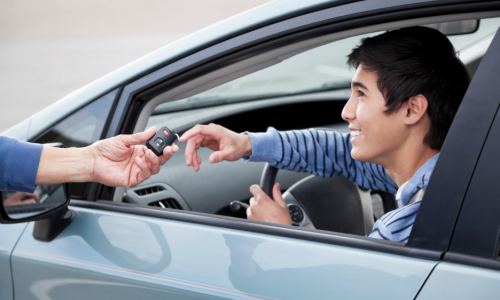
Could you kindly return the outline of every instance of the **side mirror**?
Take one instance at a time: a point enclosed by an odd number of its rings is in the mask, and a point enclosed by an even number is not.
[[[43,241],[51,241],[69,225],[74,218],[75,212],[67,208],[70,200],[69,183],[63,184],[41,185],[36,186],[34,194],[17,191],[6,191],[0,192],[0,223],[4,223],[8,224],[35,221],[35,225],[33,235],[36,239]],[[51,147],[60,147],[63,145],[59,143],[57,144],[47,144],[43,146]]]
[[[70,199],[69,195],[69,183],[64,184],[44,185],[38,185],[33,194],[15,191],[0,192],[0,223],[21,223],[25,222],[36,221],[33,234],[36,239],[43,241],[51,241],[70,224],[76,214],[67,208]]]

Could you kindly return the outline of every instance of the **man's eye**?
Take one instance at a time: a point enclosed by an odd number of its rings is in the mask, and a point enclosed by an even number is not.
[[[357,93],[358,93],[358,97],[361,97],[365,95],[361,90],[358,90]]]

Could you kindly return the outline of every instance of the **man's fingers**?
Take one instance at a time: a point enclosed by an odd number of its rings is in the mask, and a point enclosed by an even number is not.
[[[147,179],[151,176],[151,172],[149,168],[149,166],[145,159],[145,158],[137,156],[135,158],[135,162],[139,169],[140,169],[138,173],[135,177],[135,178],[137,182],[131,182],[129,181],[130,186],[134,186],[142,182]],[[131,177],[129,180],[133,179]]]
[[[272,190],[273,196],[273,200],[279,204],[280,206],[284,207],[286,206],[286,202],[284,200],[282,196],[282,194],[280,190],[280,185],[279,183],[275,183],[275,184],[273,187],[273,192]]]
[[[20,201],[25,197],[28,195],[29,195],[29,193],[23,192],[15,192],[12,196],[8,197],[14,201]]]
[[[178,146],[174,144],[175,145],[165,147],[163,151],[162,157],[161,155],[159,158],[159,162],[160,166],[164,165],[173,155],[173,153],[177,152],[179,149],[179,147]]]
[[[32,198],[36,200],[39,200],[39,196],[36,192],[34,193],[25,193],[25,196],[23,197],[28,197]]]
[[[145,154],[145,159],[146,159],[149,166],[149,171],[150,169],[151,174],[156,174],[159,172],[160,168],[160,162],[158,157],[149,149],[148,149]]]
[[[196,151],[194,151],[192,155],[191,161],[192,163],[193,168],[196,172],[199,170],[199,166],[201,159],[200,161]]]
[[[216,151],[211,154],[209,158],[210,162],[213,163],[217,163],[225,160],[230,161],[234,161],[234,151],[230,149],[226,149],[221,151]]]
[[[145,161],[143,157],[136,156],[135,158],[135,162],[137,166],[138,166],[141,171],[149,171],[149,166],[147,162]]]
[[[188,140],[186,147],[185,153],[186,163],[187,166],[191,166],[193,163],[192,159],[193,157],[193,153],[195,153],[199,147],[200,144],[203,139],[203,136],[199,135],[201,136],[197,136],[192,139]]]
[[[138,145],[145,142],[151,138],[156,132],[156,127],[154,126],[149,129],[143,132],[138,133],[130,135],[126,135],[120,136],[128,145]]]
[[[258,201],[265,198],[269,198],[262,189],[259,185],[258,185],[255,184],[250,187],[250,191]]]
[[[218,130],[218,129],[217,125],[213,124],[209,124],[211,125],[197,125],[191,129],[185,132],[180,138],[180,142],[184,142],[188,140],[197,135],[205,135],[213,138],[215,137]]]
[[[19,203],[21,204],[35,204],[36,202],[36,200],[32,198],[26,200],[24,200]]]

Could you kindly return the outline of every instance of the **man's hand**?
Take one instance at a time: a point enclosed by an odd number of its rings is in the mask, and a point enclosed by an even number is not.
[[[33,204],[39,199],[39,197],[37,193],[32,193],[20,192],[16,192],[4,200],[3,204],[6,206],[18,205]],[[22,200],[27,197],[29,197],[28,199]]]
[[[234,161],[246,156],[251,156],[251,144],[249,136],[236,133],[219,125],[211,124],[209,125],[197,125],[184,133],[180,139],[181,142],[187,141],[186,152],[185,150],[186,166],[192,166],[195,171],[198,171],[201,160],[196,151],[201,147],[206,147],[216,152],[210,155],[209,159],[211,163],[215,163],[223,161]]]
[[[273,188],[273,195],[274,201],[257,185],[252,185],[250,188],[250,192],[255,196],[250,199],[250,206],[247,210],[247,219],[287,225],[292,225],[288,207],[283,199],[280,189],[279,183],[276,183]]]
[[[91,173],[92,181],[96,181],[111,186],[120,186],[129,187],[137,185],[147,179],[153,174],[157,174],[160,170],[160,166],[166,163],[178,149],[177,145],[168,146],[164,148],[162,156],[158,157],[148,148],[140,144],[145,142],[153,136],[156,132],[156,128],[152,127],[147,131],[131,135],[123,135],[100,141],[88,147],[88,152],[91,158]]]
[[[92,181],[111,186],[118,186],[129,187],[137,185],[147,179],[153,174],[158,173],[161,165],[165,164],[178,149],[176,145],[166,147],[163,151],[163,155],[158,157],[150,150],[140,144],[145,142],[156,133],[156,128],[152,127],[147,131],[131,135],[122,135],[97,142],[85,148],[70,148],[64,149],[60,148],[44,147],[41,154],[40,161],[36,177],[35,184],[55,184],[67,182],[87,182]]]

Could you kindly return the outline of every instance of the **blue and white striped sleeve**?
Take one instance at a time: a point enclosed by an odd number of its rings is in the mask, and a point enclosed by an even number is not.
[[[252,144],[252,156],[244,159],[251,161],[265,161],[278,168],[302,172],[307,172],[322,177],[330,177],[341,175],[365,188],[380,190],[392,193],[397,192],[397,186],[380,165],[356,161],[351,156],[350,134],[341,134],[336,132],[312,129],[279,132],[270,126],[266,133],[248,133]]]

